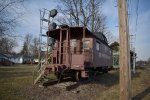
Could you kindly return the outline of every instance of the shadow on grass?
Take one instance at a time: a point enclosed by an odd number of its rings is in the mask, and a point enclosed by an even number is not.
[[[81,85],[88,84],[94,84],[103,85],[109,87],[119,83],[119,79],[118,72],[114,72],[116,73],[109,73],[105,74],[99,73],[95,76],[93,77],[88,78],[90,79],[84,79],[78,82],[77,82],[75,86],[72,87],[75,87],[71,89],[73,89],[76,88]],[[58,83],[58,81],[56,80],[50,80],[46,82],[42,85],[46,87],[47,87]],[[74,79],[70,78],[66,78],[64,79],[60,82],[60,83],[71,82],[76,82]]]
[[[134,74],[135,73],[131,73],[131,79],[135,79],[134,78],[140,77],[141,72],[137,72]]]
[[[60,82],[57,81],[59,80],[54,79],[50,79],[42,84],[44,85],[42,86],[46,86],[45,87],[53,85],[59,83],[71,82],[75,82],[76,81],[71,78],[66,78],[64,79]]]
[[[96,84],[103,85],[107,87],[109,87],[119,83],[119,77],[118,72],[114,72],[116,73],[107,73],[105,74],[99,73],[95,76],[90,77],[88,80],[83,81],[79,82],[83,85],[86,84]]]
[[[143,91],[135,96],[134,98],[133,96],[133,100],[142,100],[146,95],[150,94],[150,87],[149,87]]]
[[[82,80],[76,83],[77,85],[74,87],[76,88],[81,85],[89,84],[93,84],[102,85],[106,87],[110,87],[114,85],[119,84],[119,71],[112,71],[109,73],[104,73],[106,74],[101,73],[97,73],[96,75],[91,77],[87,79]],[[58,81],[56,80],[52,80],[51,82],[51,80],[47,82],[43,84],[43,85],[47,87],[58,83]],[[66,78],[62,80],[61,83],[70,82],[74,82],[76,81],[71,78]],[[132,75],[132,79],[137,78],[135,77],[140,77],[140,72],[136,72],[138,73]]]
[[[99,74],[94,77],[90,77],[92,78],[88,80],[84,82],[84,81],[80,83],[87,84],[99,84],[107,86],[105,87],[110,87],[114,85],[119,84],[119,71],[112,71],[109,73],[104,73],[106,74],[98,73]],[[137,72],[137,73],[130,75],[132,76],[132,80],[135,78],[140,77],[141,72]]]

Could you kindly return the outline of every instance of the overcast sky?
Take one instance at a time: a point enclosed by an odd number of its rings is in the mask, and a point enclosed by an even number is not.
[[[129,22],[130,28],[130,32],[135,36],[132,38],[135,38],[133,42],[134,42],[133,44],[137,53],[138,59],[139,60],[147,60],[150,56],[150,0],[139,0],[138,15],[138,23],[136,28],[136,16],[137,18],[136,10],[137,0],[129,0],[131,1],[130,6],[129,16],[130,24]],[[45,8],[50,10],[56,8],[57,5],[59,4],[58,0],[27,0],[29,1],[25,2],[25,6],[27,10],[23,18],[22,24],[17,28],[17,32],[23,36],[28,33],[30,33],[36,36],[38,36],[40,31],[40,18],[39,9]],[[118,8],[116,7],[117,5],[117,0],[106,0],[102,8],[103,13],[107,18],[106,22],[107,24],[108,30],[118,39],[119,34],[118,29]],[[19,43],[19,48],[18,46],[17,51],[19,51],[22,47],[22,45],[23,39],[18,39]]]

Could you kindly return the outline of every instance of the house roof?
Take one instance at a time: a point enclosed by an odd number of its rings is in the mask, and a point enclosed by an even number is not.
[[[11,58],[19,58],[24,56],[18,54],[16,55],[11,55],[10,59]]]
[[[119,51],[119,43],[115,41],[116,42],[114,42],[111,44],[110,45],[111,48],[116,51]],[[136,53],[134,51],[130,50],[130,54],[133,55],[134,52],[136,56]]]
[[[9,58],[7,55],[0,53],[0,58]]]
[[[115,41],[116,42],[114,42],[111,44],[110,45],[111,47],[118,46],[119,46],[119,43]]]

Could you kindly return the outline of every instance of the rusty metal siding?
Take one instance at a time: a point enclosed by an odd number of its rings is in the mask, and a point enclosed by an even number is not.
[[[109,44],[105,43],[99,39],[94,37],[91,33],[88,33],[88,31],[86,31],[85,38],[83,38],[82,34],[79,34],[83,32],[83,30],[81,27],[79,30],[75,28],[71,29],[67,29],[71,31],[68,32],[72,32],[74,33],[69,33],[69,36],[67,32],[69,31],[63,29],[64,30],[60,31],[61,29],[56,31],[58,33],[54,34],[53,32],[46,34],[56,37],[58,41],[58,43],[60,39],[62,41],[61,46],[59,42],[58,44],[57,42],[56,51],[52,52],[55,54],[52,54],[54,58],[55,56],[54,62],[57,64],[62,64],[68,66],[72,68],[74,68],[78,67],[78,69],[82,69],[88,67],[95,67],[108,66],[112,66],[112,60],[111,56],[113,56],[108,52],[112,50],[111,49],[108,45]],[[89,45],[89,48],[84,48],[84,41],[90,41],[88,45]],[[96,41],[98,41],[99,42],[101,46],[99,46],[99,51],[96,50]],[[71,45],[72,40],[75,40],[75,45],[77,46],[72,47]],[[61,52],[59,52],[58,47],[60,50],[60,45],[61,47]],[[59,33],[62,33],[62,35],[59,35]],[[68,40],[68,41],[65,40],[69,39]],[[59,37],[61,36],[62,38]],[[60,56],[61,54],[61,58]],[[69,47],[66,47],[67,46]]]
[[[111,52],[112,50],[104,44],[99,41],[98,40],[94,39],[93,48],[93,65],[96,67],[108,66],[112,66],[112,53]],[[101,46],[100,47],[99,51],[96,50],[96,42],[98,41],[99,42]]]
[[[84,62],[84,59],[82,58],[84,58],[82,54],[73,54],[71,58],[72,58],[71,61],[71,62],[72,67],[74,65],[78,65],[83,66]]]

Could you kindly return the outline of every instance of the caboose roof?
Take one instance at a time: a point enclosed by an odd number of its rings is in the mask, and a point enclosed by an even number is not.
[[[90,31],[86,28],[85,29],[85,36],[88,35],[90,35],[90,37],[93,37],[97,39],[107,45],[108,45],[107,40],[104,34],[103,33],[99,33],[99,37],[95,35],[96,33],[95,34]],[[68,27],[70,26],[67,27],[69,30],[71,35],[75,37],[79,35],[83,35],[83,31],[84,27]],[[60,31],[61,30],[66,28],[66,27],[64,28],[60,28],[52,30],[46,32],[47,36],[50,37],[57,39],[59,39]]]

